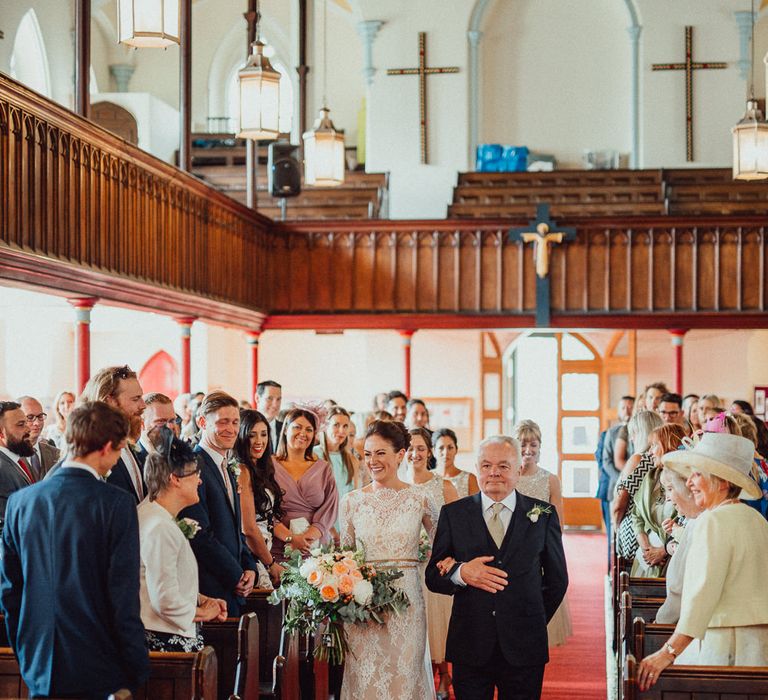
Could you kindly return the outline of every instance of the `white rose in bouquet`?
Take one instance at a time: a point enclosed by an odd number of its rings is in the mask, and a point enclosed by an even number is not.
[[[373,585],[368,581],[364,579],[363,580],[357,581],[354,586],[352,592],[356,603],[360,605],[367,605],[373,594]]]
[[[317,560],[309,558],[303,562],[299,568],[299,574],[306,579],[308,578],[310,573],[318,568]]]

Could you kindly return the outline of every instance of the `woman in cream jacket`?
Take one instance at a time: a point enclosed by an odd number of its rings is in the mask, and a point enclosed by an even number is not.
[[[687,476],[687,483],[696,502],[704,511],[699,517],[689,548],[685,569],[680,616],[673,634],[661,650],[645,658],[639,666],[638,678],[641,691],[649,688],[658,680],[659,674],[685,652],[685,657],[680,663],[703,665],[768,666],[768,588],[763,584],[768,566],[768,524],[758,512],[739,501],[739,497],[756,498],[760,496],[760,488],[751,476],[754,447],[751,441],[740,436],[723,433],[705,433],[694,447],[666,454],[663,459],[664,466]]]

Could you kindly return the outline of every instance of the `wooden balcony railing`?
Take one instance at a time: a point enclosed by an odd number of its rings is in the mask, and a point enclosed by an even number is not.
[[[87,294],[145,309],[189,315],[247,328],[266,328],[429,327],[518,327],[534,325],[536,282],[532,246],[508,241],[507,230],[523,220],[358,221],[275,224],[179,170],[160,161],[11,80],[0,75],[0,278],[69,295]],[[576,240],[553,247],[550,269],[552,325],[562,327],[766,327],[766,221],[763,217],[733,216],[586,218],[559,221],[578,230]]]
[[[348,323],[366,326],[370,319],[323,319],[328,315],[417,314],[421,319],[404,319],[406,323],[440,325],[439,317],[458,313],[458,324],[515,326],[530,325],[536,302],[536,279],[532,245],[508,241],[508,228],[524,221],[438,221],[302,223],[282,225],[283,235],[270,240],[283,269],[290,269],[290,276],[276,275],[269,280],[275,297],[267,327],[297,327],[302,324],[342,327]],[[765,325],[762,314],[766,307],[766,221],[760,217],[678,218],[662,217],[623,219],[575,219],[558,223],[577,228],[576,240],[553,247],[550,261],[551,309],[556,326],[578,323],[607,326],[622,322],[650,326],[677,318],[689,324],[728,325],[736,318],[751,325]]]
[[[206,305],[205,315],[215,320],[259,325],[268,304],[264,278],[257,270],[265,261],[265,242],[271,223],[192,177],[155,158],[6,77],[0,78],[0,274],[23,281],[130,302],[134,294],[141,296],[142,304],[176,312],[195,311],[195,304]],[[154,300],[147,298],[147,287],[155,287]],[[49,271],[47,279],[37,275],[44,267]],[[58,270],[66,281],[58,280],[51,270]]]

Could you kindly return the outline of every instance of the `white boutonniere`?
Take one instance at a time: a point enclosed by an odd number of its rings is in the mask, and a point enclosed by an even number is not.
[[[536,523],[542,514],[548,514],[552,512],[551,506],[543,506],[536,504],[531,510],[526,513],[527,517],[532,521],[530,522]]]
[[[231,474],[235,477],[236,481],[239,477],[241,472],[241,468],[236,458],[231,458],[227,464],[227,468]]]
[[[176,520],[177,525],[183,534],[188,540],[192,540],[201,528],[199,524],[196,520],[189,518],[181,518]]]

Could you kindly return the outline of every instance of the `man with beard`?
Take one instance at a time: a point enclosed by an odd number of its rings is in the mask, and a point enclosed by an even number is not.
[[[22,396],[16,400],[25,414],[30,434],[30,439],[34,452],[29,459],[29,463],[35,480],[41,480],[59,459],[60,455],[59,449],[41,436],[47,416],[43,410],[42,404],[36,399],[30,396]]]
[[[141,386],[135,373],[126,365],[102,368],[90,378],[79,398],[79,403],[98,401],[102,401],[123,413],[129,421],[128,445],[121,450],[120,458],[107,478],[107,482],[132,494],[137,505],[143,500],[146,494],[146,488],[141,467],[131,447],[136,444],[141,434],[143,424],[142,415],[146,407]]]
[[[0,403],[0,531],[4,524],[7,501],[11,493],[30,485],[36,481],[29,463],[29,458],[35,453],[30,436],[30,429],[24,412],[18,402],[4,401]]]

